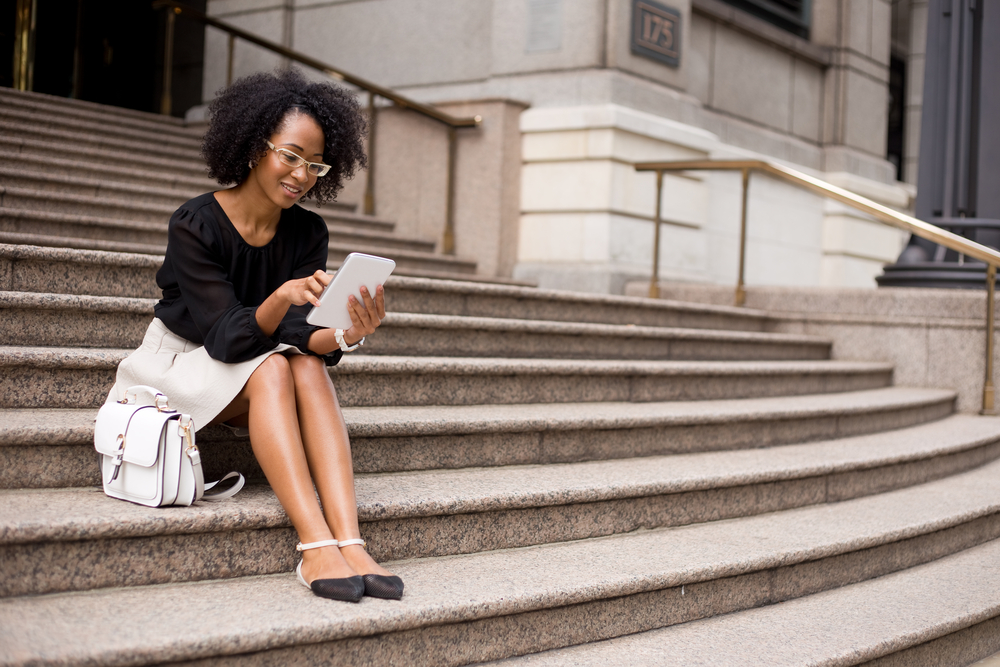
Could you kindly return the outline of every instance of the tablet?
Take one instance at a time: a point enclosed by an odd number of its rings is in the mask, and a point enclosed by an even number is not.
[[[348,307],[348,296],[353,294],[360,303],[364,303],[360,290],[362,286],[367,287],[369,293],[374,299],[377,285],[383,284],[395,268],[395,262],[391,259],[360,253],[350,253],[319,298],[320,302],[319,306],[314,306],[307,315],[307,322],[313,325],[337,329],[349,329],[352,325]]]

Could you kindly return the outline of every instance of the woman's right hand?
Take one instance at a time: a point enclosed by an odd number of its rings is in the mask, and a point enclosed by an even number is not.
[[[280,296],[290,304],[298,306],[309,303],[315,306],[319,306],[319,297],[326,286],[331,282],[332,278],[329,274],[321,270],[317,270],[313,275],[304,278],[287,281],[278,290]]]

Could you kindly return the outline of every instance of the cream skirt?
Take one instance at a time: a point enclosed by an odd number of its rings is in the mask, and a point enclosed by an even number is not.
[[[207,425],[238,395],[253,372],[270,355],[280,353],[302,354],[297,347],[280,343],[275,349],[252,359],[237,363],[227,363],[212,359],[204,348],[174,334],[158,319],[153,319],[139,348],[119,364],[115,382],[106,402],[121,400],[126,389],[134,385],[148,385],[167,396],[172,409],[191,415],[198,430]]]

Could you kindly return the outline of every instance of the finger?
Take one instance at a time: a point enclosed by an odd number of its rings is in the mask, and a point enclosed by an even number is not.
[[[361,292],[364,302],[365,307],[369,312],[373,319],[377,317],[377,308],[373,298],[366,287],[362,287]]]
[[[369,323],[372,327],[372,331],[380,325],[380,317],[379,319],[376,305],[372,297],[366,287],[362,287],[361,290],[368,316]]]
[[[319,283],[325,287],[327,285],[332,281],[332,277],[325,271],[321,270],[317,270],[312,276],[319,281]]]
[[[369,326],[369,314],[363,304],[357,300],[357,298],[352,294],[349,298],[349,310],[352,315],[352,321],[360,328],[367,330]]]
[[[376,287],[376,296],[375,301],[377,310],[377,314],[380,320],[384,319],[386,315],[384,292],[384,288],[381,284]]]

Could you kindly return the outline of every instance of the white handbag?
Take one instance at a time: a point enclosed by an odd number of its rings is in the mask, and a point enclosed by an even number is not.
[[[241,473],[231,472],[217,482],[205,485],[199,451],[195,443],[195,427],[190,416],[170,409],[167,397],[152,387],[137,385],[126,390],[124,401],[105,404],[98,413],[95,430],[95,447],[100,455],[104,491],[108,496],[152,507],[176,505],[188,506],[199,500],[221,500],[232,497],[243,487],[245,481]],[[206,491],[225,481],[238,478],[233,486],[225,491],[206,495]],[[150,402],[140,402],[140,397],[148,398]]]

